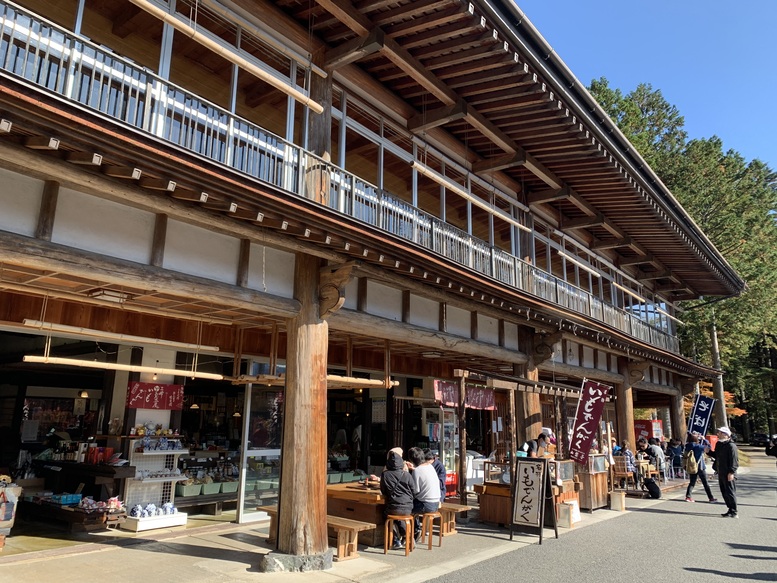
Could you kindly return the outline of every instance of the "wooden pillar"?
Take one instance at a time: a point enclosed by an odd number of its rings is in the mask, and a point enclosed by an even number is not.
[[[458,413],[459,417],[458,421],[459,425],[459,462],[457,470],[459,474],[458,479],[458,485],[460,504],[467,505],[466,478],[466,453],[467,449],[466,432],[466,387],[467,375],[466,371],[462,371],[462,375],[459,380],[459,394]]]
[[[326,484],[327,451],[326,432],[320,429],[326,427],[326,409],[328,324],[320,318],[318,298],[320,263],[317,258],[297,253],[295,265],[295,297],[301,304],[299,315],[288,321],[285,415],[283,431],[282,467],[280,489],[278,550],[291,555],[317,555],[328,550],[326,517],[327,513]]]
[[[672,429],[672,435],[670,436],[685,441],[687,430],[687,421],[685,417],[683,406],[683,399],[682,392],[678,392],[678,395],[671,395],[670,412],[670,417]]]
[[[516,430],[519,446],[525,441],[534,439],[540,434],[542,426],[542,414],[539,394],[522,391],[517,391],[515,397],[516,418],[518,423],[522,425],[523,431],[519,434]],[[539,372],[537,366],[536,349],[535,344],[536,340],[533,331],[521,327],[519,331],[519,345],[529,357],[526,365],[515,365],[516,374],[532,381],[539,381]]]
[[[618,363],[620,372],[624,378],[624,383],[615,383],[616,403],[616,415],[619,434],[618,437],[619,443],[627,439],[633,452],[635,445],[635,435],[633,411],[633,390],[631,386],[628,363],[628,359],[619,358]]]

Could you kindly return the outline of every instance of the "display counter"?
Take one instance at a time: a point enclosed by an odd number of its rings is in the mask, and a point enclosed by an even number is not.
[[[368,487],[357,483],[342,484],[332,484],[327,487],[327,514],[359,521],[376,524],[377,528],[360,533],[359,541],[370,546],[383,546],[383,533],[385,501],[379,489],[372,486]]]
[[[106,500],[111,497],[120,496],[122,479],[135,477],[136,469],[133,465],[115,466],[104,464],[88,464],[64,461],[42,460],[33,460],[33,467],[36,475],[45,479],[45,489],[57,492],[75,492],[81,483],[85,485],[81,492],[84,496],[90,496],[97,500]]]
[[[511,521],[512,503],[510,484],[503,484],[486,482],[482,484],[477,484],[473,487],[479,498],[479,517],[481,521],[491,523],[502,525],[509,525]]]
[[[579,500],[580,508],[591,512],[595,509],[609,506],[608,473],[606,461],[607,456],[603,454],[595,454],[589,456],[588,463],[584,465],[580,464],[576,464],[576,468],[580,483]]]

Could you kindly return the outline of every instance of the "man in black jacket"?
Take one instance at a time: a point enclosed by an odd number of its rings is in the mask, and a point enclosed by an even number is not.
[[[728,509],[722,516],[729,518],[738,518],[737,511],[736,488],[736,473],[738,469],[738,451],[737,447],[731,439],[731,432],[729,428],[724,426],[717,429],[717,434],[718,440],[714,451],[708,451],[708,454],[715,459],[715,465],[718,476],[718,480],[720,489]]]

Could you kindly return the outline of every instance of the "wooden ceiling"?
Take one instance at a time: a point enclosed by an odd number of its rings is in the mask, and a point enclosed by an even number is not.
[[[502,2],[485,3],[456,0],[367,0],[352,3],[347,0],[281,0],[274,3],[333,50],[380,30],[386,36],[381,49],[359,59],[356,65],[412,107],[419,119],[451,115],[439,127],[466,146],[474,158],[473,169],[486,173],[495,166],[515,186],[517,199],[554,220],[556,226],[603,252],[639,279],[645,278],[647,287],[667,290],[662,294],[670,300],[739,293],[744,285],[650,172],[627,168],[642,159],[624,154],[630,147],[627,142],[608,144],[600,137],[601,129],[590,126],[571,87],[557,87],[557,81],[535,67],[529,54],[536,40],[529,35],[517,38],[530,24],[517,31],[506,31],[494,22],[492,10],[506,10]],[[546,55],[554,62],[556,74],[571,74],[554,55]],[[609,133],[610,120],[596,120]],[[517,153],[524,163],[510,163]],[[235,0],[240,5],[250,4],[249,0]]]

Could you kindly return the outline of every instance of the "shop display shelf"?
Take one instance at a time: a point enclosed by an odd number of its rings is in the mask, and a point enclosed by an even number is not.
[[[191,496],[195,496],[201,494],[202,488],[202,484],[197,484],[185,485],[178,483],[180,484],[176,484],[175,492],[176,496],[180,496],[184,497]]]
[[[139,452],[134,452],[135,455],[151,456],[170,455],[179,455],[184,453],[188,453],[187,450],[181,449],[175,450],[151,450]]]
[[[148,530],[178,526],[182,526],[186,525],[188,514],[179,512],[174,514],[142,518],[130,517],[129,515],[119,527],[123,530],[128,530],[138,532]]]
[[[217,482],[216,483],[202,484],[202,489],[201,494],[206,495],[219,493],[221,489],[221,484]]]
[[[184,481],[190,478],[186,476],[181,475],[181,476],[158,477],[140,478],[135,478],[135,481],[147,483],[154,483],[175,482]]]
[[[237,492],[238,487],[240,482],[234,481],[232,482],[221,482],[220,484],[222,493],[232,493]]]

